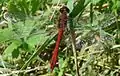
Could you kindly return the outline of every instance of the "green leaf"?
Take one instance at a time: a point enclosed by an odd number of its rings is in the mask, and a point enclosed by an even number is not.
[[[32,51],[31,50],[28,45],[25,41],[22,41],[22,43],[20,47],[22,49],[28,52]]]
[[[14,49],[12,53],[12,57],[15,58],[17,58],[19,55],[19,49]]]
[[[120,9],[120,1],[117,1],[116,3],[117,9]]]
[[[0,43],[13,39],[14,39],[13,35],[15,35],[13,34],[15,33],[8,28],[4,29],[0,29]]]
[[[31,0],[31,8],[32,6],[31,11],[33,15],[39,8],[40,4],[40,0]]]
[[[42,35],[34,35],[28,38],[26,42],[31,46],[33,47],[38,44],[41,43],[39,44],[43,44],[43,43],[48,37],[44,34],[40,34]]]
[[[34,29],[33,23],[30,22],[29,24],[28,23],[26,23],[27,26],[25,26],[23,27],[22,35],[23,37],[28,37],[33,29]],[[28,25],[30,25],[28,26]]]
[[[14,28],[17,35],[21,38],[25,38],[29,37],[30,33],[31,33],[35,26],[35,21],[28,19],[29,20],[25,20],[25,22],[19,22],[15,24]]]
[[[19,7],[18,0],[14,1],[15,0],[10,0],[7,7],[8,7],[9,12],[13,14],[14,14],[15,17],[21,19],[25,19],[25,17],[26,17],[24,12],[23,12],[21,8],[23,7]]]
[[[20,41],[15,41],[13,42],[5,49],[4,53],[6,56],[12,54],[13,51],[18,48],[19,45],[20,47],[21,43]]]
[[[68,15],[72,18],[73,18],[77,16],[83,9],[85,1],[86,0],[79,0],[77,4],[73,9],[71,13]]]
[[[72,0],[68,0],[67,5],[68,9],[69,7],[70,13],[71,13],[73,9],[73,5],[74,1]]]
[[[60,67],[60,71],[58,75],[59,76],[63,76],[65,69],[68,65],[69,57],[67,58],[63,61],[62,57],[59,62],[60,62],[61,66]]]

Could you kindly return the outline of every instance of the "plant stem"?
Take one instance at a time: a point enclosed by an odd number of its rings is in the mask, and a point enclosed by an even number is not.
[[[77,56],[75,44],[75,39],[74,32],[71,32],[71,37],[72,45],[73,53],[75,58],[74,58],[76,69],[76,76],[79,76],[79,70],[78,65]]]
[[[73,52],[74,56],[74,60],[76,69],[76,76],[80,76],[79,73],[78,63],[77,58],[76,48],[75,43],[75,33],[73,25],[73,22],[71,18],[69,18],[70,26],[68,26],[68,27],[70,31],[71,39]]]

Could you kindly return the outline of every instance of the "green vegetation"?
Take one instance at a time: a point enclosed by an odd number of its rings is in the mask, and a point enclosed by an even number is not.
[[[76,76],[119,76],[120,74],[120,18],[120,0],[0,0],[0,76]],[[49,64],[51,57],[53,49],[54,50],[57,33],[57,28],[59,13],[60,15],[59,10],[63,5],[66,5],[69,9],[70,10],[69,14],[68,23],[59,49],[59,57],[58,59],[59,63],[58,68],[57,66],[51,74],[50,70],[50,64]]]

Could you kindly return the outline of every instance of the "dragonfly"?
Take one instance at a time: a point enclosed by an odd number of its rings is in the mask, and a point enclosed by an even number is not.
[[[65,30],[66,25],[67,27],[67,22],[68,18],[67,13],[69,13],[69,9],[65,6],[64,5],[61,9],[60,7],[60,14],[58,22],[58,34],[56,43],[55,47],[53,51],[52,57],[50,61],[50,68],[52,72],[54,68],[57,64],[56,64],[58,61],[58,53],[59,47],[63,34]]]

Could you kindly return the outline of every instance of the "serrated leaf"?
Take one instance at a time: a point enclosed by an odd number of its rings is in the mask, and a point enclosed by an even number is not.
[[[29,45],[33,47],[38,44],[41,43],[39,44],[43,44],[43,43],[48,37],[44,34],[40,34],[42,35],[34,35],[28,38],[28,40],[26,41]]]
[[[24,24],[24,22],[19,22],[15,24],[15,31],[17,35],[21,38],[27,38],[30,34],[33,29],[34,29],[35,25],[35,21],[30,20],[26,20]]]
[[[13,51],[18,48],[19,45],[20,47],[21,43],[22,42],[16,41],[13,42],[5,49],[4,54],[7,55],[12,54]]]
[[[0,43],[13,39],[15,38],[13,38],[14,32],[7,28],[5,29],[0,29]]]
[[[35,22],[31,20],[26,20],[25,22],[25,26],[23,26],[23,30],[22,35],[24,37],[28,37],[33,29],[34,29],[35,25]]]

